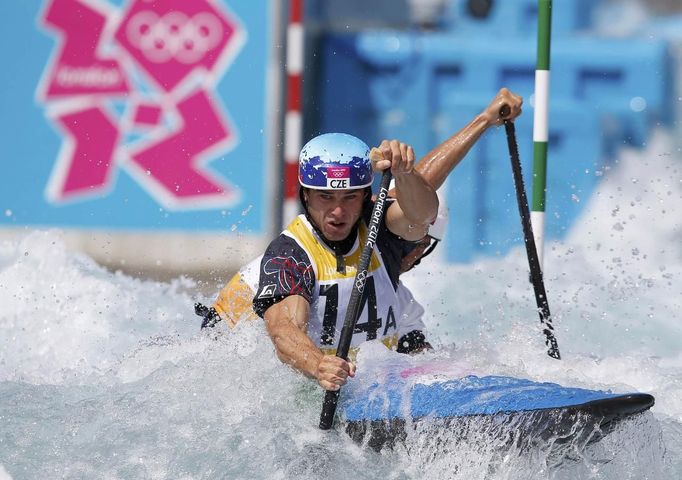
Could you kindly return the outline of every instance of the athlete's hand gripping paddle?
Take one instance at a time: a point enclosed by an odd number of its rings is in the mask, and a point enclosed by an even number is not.
[[[351,295],[340,335],[336,356],[347,361],[355,325],[360,314],[361,301],[371,257],[379,232],[379,227],[385,212],[385,203],[388,196],[388,190],[392,175],[389,167],[382,173],[381,185],[372,212],[366,240],[364,244],[356,274]],[[325,394],[319,425],[319,429],[328,430],[332,427],[339,396],[341,390],[331,391],[327,390]],[[370,157],[376,154],[373,148]]]
[[[530,271],[531,281],[533,285],[540,319],[545,337],[545,343],[548,349],[547,353],[551,358],[561,359],[557,341],[555,336],[541,269],[538,256],[530,218],[529,206],[525,190],[515,133],[515,127],[512,121],[505,119],[504,123],[511,162],[518,204],[523,230],[526,249]],[[505,104],[500,109],[500,117],[505,118],[510,114],[510,107]]]

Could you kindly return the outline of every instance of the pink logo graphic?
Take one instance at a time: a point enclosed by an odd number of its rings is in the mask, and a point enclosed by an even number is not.
[[[227,152],[236,142],[237,134],[214,92],[214,87],[243,44],[243,28],[233,15],[216,0],[128,0],[120,10],[101,0],[48,0],[41,18],[44,27],[58,36],[59,44],[46,68],[37,93],[38,99],[47,105],[47,116],[65,137],[47,189],[48,199],[57,202],[103,196],[112,190],[117,168],[122,166],[162,205],[176,209],[209,206],[230,206],[239,200],[239,191],[225,179],[210,170],[207,165],[212,159]],[[117,116],[113,101],[124,104],[124,113]],[[130,141],[131,133],[137,136],[135,142]]]
[[[350,167],[327,167],[327,175],[328,179],[345,179],[350,178]]]
[[[48,198],[55,200],[67,200],[89,196],[106,191],[113,180],[113,157],[120,135],[115,121],[102,106],[94,105],[90,107],[54,115],[52,119],[64,133],[67,138],[58,159],[48,190]]]
[[[196,70],[212,73],[223,56],[232,56],[234,47],[240,46],[234,39],[238,35],[236,22],[226,12],[222,13],[207,0],[181,0],[151,1],[137,0],[132,3],[116,31],[115,38],[122,47],[126,49],[132,58],[154,82],[166,91],[171,91]]]
[[[117,59],[104,56],[101,52],[104,46],[104,33],[109,12],[103,7],[88,5],[77,0],[54,0],[47,5],[43,19],[45,27],[57,32],[61,40],[53,62],[48,67],[46,76],[39,90],[39,98],[44,101],[59,99],[67,96],[96,94],[121,95],[130,91],[127,79]]]

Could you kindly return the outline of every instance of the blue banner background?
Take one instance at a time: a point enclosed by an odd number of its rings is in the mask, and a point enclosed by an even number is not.
[[[269,52],[269,2],[229,2],[226,6],[242,24],[246,35],[244,44],[219,81],[214,91],[237,132],[237,141],[231,150],[224,152],[208,163],[208,167],[241,189],[241,200],[231,208],[205,208],[182,211],[168,211],[122,168],[115,166],[113,188],[103,196],[55,204],[47,200],[45,191],[63,141],[63,136],[45,116],[46,108],[36,98],[36,90],[46,67],[58,44],[58,37],[40,25],[40,18],[47,2],[33,1],[8,2],[3,5],[4,23],[0,36],[3,47],[0,54],[4,72],[0,79],[0,130],[3,173],[0,177],[0,226],[50,226],[94,229],[226,231],[236,224],[239,232],[257,234],[267,232],[272,222],[266,207],[271,203],[266,186],[267,173],[266,145],[267,139],[266,116],[266,70]],[[119,2],[110,6],[121,8],[127,2]]]

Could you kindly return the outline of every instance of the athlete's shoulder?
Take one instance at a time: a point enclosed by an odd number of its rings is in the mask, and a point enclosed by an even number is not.
[[[278,236],[270,243],[261,257],[258,266],[262,266],[266,262],[272,258],[277,257],[291,257],[299,261],[306,261],[310,264],[307,252],[289,232],[285,231]]]
[[[291,295],[300,295],[310,302],[312,300],[315,283],[315,275],[311,260],[308,255],[295,239],[283,233],[270,243],[261,260],[258,271],[259,277],[258,287],[253,302],[254,310],[261,318],[265,311],[272,305]]]

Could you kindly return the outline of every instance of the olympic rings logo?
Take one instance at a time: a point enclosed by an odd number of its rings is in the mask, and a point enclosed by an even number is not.
[[[359,271],[361,272],[357,273],[355,285],[359,292],[363,293],[366,282],[366,271]]]
[[[328,171],[327,169],[328,176],[336,178],[345,178],[347,177],[349,173],[349,169],[346,167],[328,167]]]
[[[217,46],[223,37],[223,26],[219,20],[214,14],[206,12],[196,14],[190,18],[184,13],[177,11],[167,13],[161,17],[152,11],[142,11],[134,15],[130,20],[126,28],[126,37],[130,43],[141,51],[145,58],[154,63],[164,63],[173,59],[184,64],[193,64],[201,60],[206,53]]]

